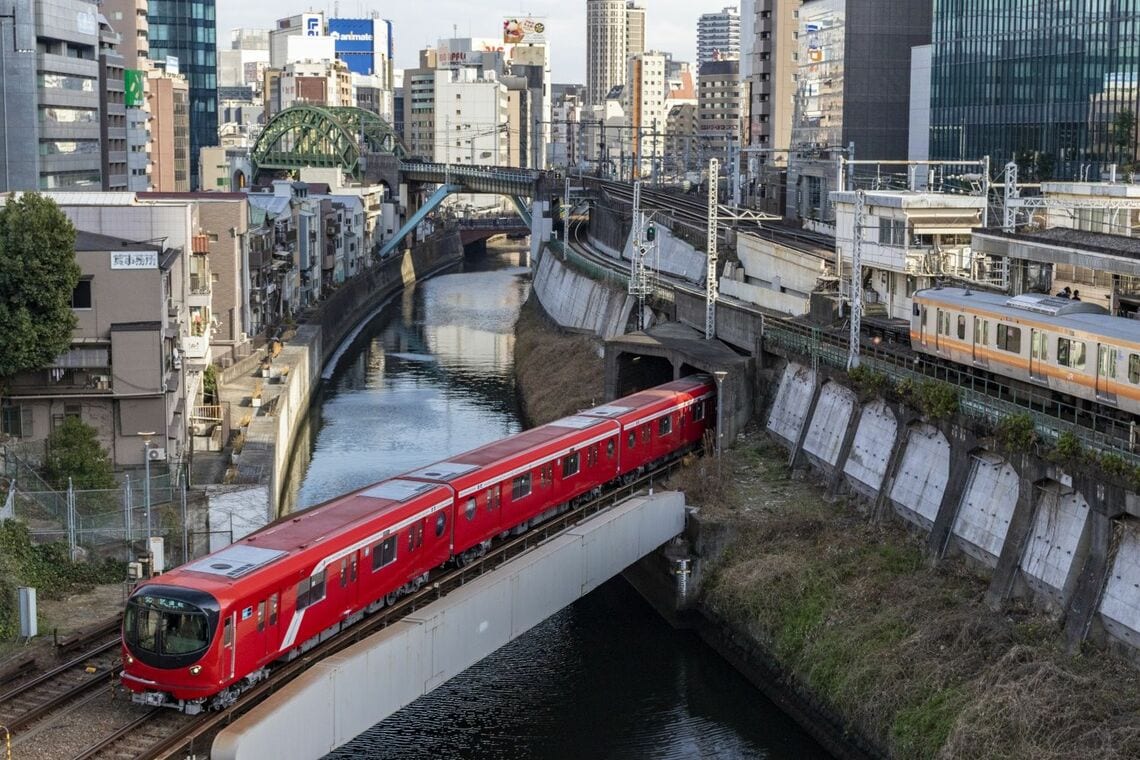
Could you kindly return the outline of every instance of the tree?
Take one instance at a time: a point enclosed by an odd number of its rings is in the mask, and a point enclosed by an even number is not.
[[[1134,135],[1136,123],[1135,113],[1131,109],[1126,109],[1117,113],[1112,124],[1112,138],[1116,151],[1117,162],[1126,169],[1131,166],[1134,160]]]
[[[21,372],[46,367],[69,347],[76,320],[71,308],[73,294],[79,281],[80,271],[75,259],[75,228],[53,201],[35,193],[25,193],[0,208],[0,380]]]
[[[95,429],[84,423],[78,418],[68,416],[47,438],[47,452],[44,463],[44,478],[50,485],[61,490],[67,489],[69,477],[75,487],[81,489],[99,489],[114,488],[116,484],[113,467],[106,452],[98,442]]]

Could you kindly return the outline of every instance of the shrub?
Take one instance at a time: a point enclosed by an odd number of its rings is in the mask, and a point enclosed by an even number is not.
[[[116,487],[114,470],[106,452],[98,443],[96,430],[75,417],[68,417],[47,437],[47,453],[44,464],[44,479],[56,489],[67,489],[69,477],[77,489],[103,489]]]
[[[925,379],[918,382],[907,380],[901,381],[896,388],[900,397],[922,412],[928,418],[933,420],[948,419],[958,412],[958,389],[947,383],[931,379]]]
[[[1032,417],[1027,413],[1019,413],[1007,416],[998,422],[995,429],[995,435],[998,441],[1009,450],[1018,451],[1027,451],[1038,441],[1035,427]]]
[[[890,386],[890,380],[885,374],[863,366],[855,366],[848,371],[848,377],[856,388],[861,398],[865,400],[882,397]]]
[[[1083,447],[1078,437],[1069,430],[1060,434],[1051,451],[1049,457],[1054,462],[1070,464],[1075,464],[1081,461],[1083,454]]]

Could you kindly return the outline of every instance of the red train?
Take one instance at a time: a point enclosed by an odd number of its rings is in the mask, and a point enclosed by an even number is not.
[[[519,434],[334,499],[298,514],[286,516],[224,549],[138,586],[128,600],[123,625],[123,683],[136,703],[173,707],[190,713],[231,704],[242,691],[265,677],[272,662],[290,659],[423,584],[433,570],[450,561],[464,563],[485,552],[495,537],[522,531],[618,479],[634,476],[652,464],[684,452],[700,442],[715,413],[715,385],[707,376],[693,376],[628,396],[608,404]]]

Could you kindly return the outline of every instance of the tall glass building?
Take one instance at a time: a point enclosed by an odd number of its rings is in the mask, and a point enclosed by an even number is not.
[[[169,57],[177,58],[179,71],[189,82],[190,150],[191,188],[197,189],[199,174],[199,152],[201,147],[218,145],[216,38],[215,0],[150,0],[148,13],[150,57],[152,61],[163,62]]]
[[[935,0],[931,56],[930,154],[933,159],[977,159],[988,154],[997,166],[1013,159],[1039,178],[1096,179],[1109,164],[1130,162],[1137,158],[1137,128],[1127,131],[1117,124],[1119,113],[1140,114],[1140,65],[1140,0]]]

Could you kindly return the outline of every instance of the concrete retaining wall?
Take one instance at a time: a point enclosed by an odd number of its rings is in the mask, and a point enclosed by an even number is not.
[[[692,245],[675,237],[672,231],[662,225],[656,225],[657,235],[651,254],[646,257],[646,266],[653,271],[660,272],[684,279],[695,284],[704,284],[707,267],[707,256],[705,252],[694,249]],[[620,258],[626,261],[633,262],[633,240],[631,232],[620,252]],[[607,246],[603,249],[614,256],[614,251]]]
[[[1063,493],[1060,483],[1052,482],[1047,487],[1039,489],[1034,522],[1020,565],[1028,585],[1035,591],[1046,598],[1058,609],[1063,609],[1071,596],[1080,566],[1078,559],[1082,558],[1088,546],[1089,505],[1082,495],[1071,491]]]
[[[962,550],[989,567],[995,567],[1005,542],[1019,494],[1018,475],[1011,465],[998,456],[986,453],[975,454],[969,481],[964,492],[953,528],[954,535],[960,539],[959,545]]]
[[[684,527],[684,496],[673,491],[628,501],[568,531],[489,574],[483,576],[339,654],[322,661],[221,732],[215,741],[210,755],[217,760],[276,757],[317,758],[343,744],[523,633],[680,533]]]
[[[896,445],[898,426],[894,414],[881,399],[863,407],[855,438],[843,470],[853,488],[867,497],[873,497],[881,488],[892,452]]]
[[[852,391],[834,382],[827,382],[822,388],[803,443],[803,450],[830,468],[834,468],[839,458],[845,437],[846,426],[837,422],[852,420],[857,397]]]
[[[798,444],[800,434],[811,410],[811,403],[814,390],[815,378],[812,370],[801,365],[792,363],[787,366],[782,376],[776,399],[768,419],[768,429],[792,445]]]
[[[625,291],[591,279],[569,267],[548,249],[540,258],[534,275],[532,288],[548,315],[564,328],[586,332],[607,339],[624,334],[635,300]]]
[[[913,427],[907,432],[905,448],[900,466],[890,491],[890,498],[900,515],[926,529],[932,528],[937,517],[949,476],[950,446],[945,436],[935,427],[924,424]]]

